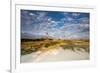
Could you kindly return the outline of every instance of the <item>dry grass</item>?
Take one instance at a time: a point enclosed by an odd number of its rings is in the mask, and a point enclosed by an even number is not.
[[[89,52],[89,40],[51,40],[47,39],[49,40],[46,39],[44,40],[34,40],[36,41],[32,40],[24,41],[21,40],[21,54],[23,55],[28,54],[33,52],[42,51],[46,51],[50,49],[52,49],[58,46],[62,47],[64,49],[69,49],[74,51],[77,50],[81,51],[81,49],[83,49],[87,52]]]

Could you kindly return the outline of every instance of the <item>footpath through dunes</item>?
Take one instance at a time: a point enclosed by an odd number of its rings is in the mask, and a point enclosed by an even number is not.
[[[63,47],[62,47],[57,44],[58,45],[47,47],[49,48],[45,48],[45,47],[40,50],[39,50],[36,52],[30,53],[32,54],[22,55],[21,58],[21,63],[25,63],[36,62],[47,62],[62,61],[66,61],[81,60],[89,60],[89,52],[87,52],[83,49],[85,48],[80,48],[80,50],[78,49],[77,51],[77,48],[73,48],[76,50],[74,51],[70,49],[63,49]]]
[[[39,41],[35,40],[36,41],[32,40],[33,41],[27,40],[29,41],[22,41],[21,44],[21,55],[25,55],[30,54],[34,52],[41,51],[39,50],[44,51],[46,51],[50,49],[53,49],[58,46],[62,47],[64,49],[69,49],[75,51],[76,50],[80,50],[80,51],[84,49],[86,52],[89,52],[89,40],[37,40]],[[52,47],[54,48],[51,48]],[[83,49],[80,49],[81,48]]]

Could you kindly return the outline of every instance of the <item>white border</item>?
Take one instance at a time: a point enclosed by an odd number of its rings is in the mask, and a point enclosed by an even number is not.
[[[14,41],[15,45],[11,47],[13,47],[12,54],[13,55],[12,60],[12,72],[26,71],[41,70],[60,69],[72,68],[72,67],[76,68],[77,66],[77,68],[82,67],[86,67],[91,66],[95,64],[94,58],[95,56],[94,51],[95,53],[95,48],[94,37],[95,39],[94,32],[95,34],[94,30],[95,18],[94,8],[89,7],[91,8],[86,7],[86,8],[79,6],[81,7],[64,6],[51,6],[35,5],[20,5],[22,4],[17,5],[19,4],[15,5],[15,21],[12,21],[16,24],[12,26],[16,28],[11,30],[13,31],[14,29],[15,33],[16,34],[11,34],[16,36],[12,36],[15,37],[16,40],[14,40],[13,39],[12,44]],[[90,49],[91,49],[90,52],[90,60],[74,61],[59,62],[43,63],[26,63],[20,64],[20,9],[35,10],[39,10],[52,11],[56,11],[54,10],[58,11],[73,12],[89,12],[90,14],[90,41],[91,39],[90,46],[91,44]]]

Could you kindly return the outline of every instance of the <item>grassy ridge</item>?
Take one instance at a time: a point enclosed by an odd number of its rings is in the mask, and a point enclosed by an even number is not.
[[[45,39],[21,39],[21,54],[23,55],[27,54],[41,50],[44,51],[49,49],[53,49],[53,47],[55,48],[57,46],[62,47],[64,49],[70,49],[74,51],[77,49],[78,50],[80,50],[81,47],[83,49],[87,52],[89,52],[89,40],[59,40]],[[49,47],[51,47],[52,45],[52,48]]]

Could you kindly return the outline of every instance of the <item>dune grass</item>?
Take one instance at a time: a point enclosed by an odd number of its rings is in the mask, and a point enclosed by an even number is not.
[[[76,50],[81,51],[81,49],[82,49],[89,53],[89,40],[48,40],[50,39],[46,40],[48,39],[42,40],[27,40],[26,42],[24,38],[24,42],[22,38],[21,43],[21,55],[29,54],[33,52],[36,52],[42,49],[42,51],[55,48],[57,46],[61,47],[66,50],[67,49],[74,51]],[[50,48],[51,47],[53,48]],[[43,49],[44,48],[46,49]]]

